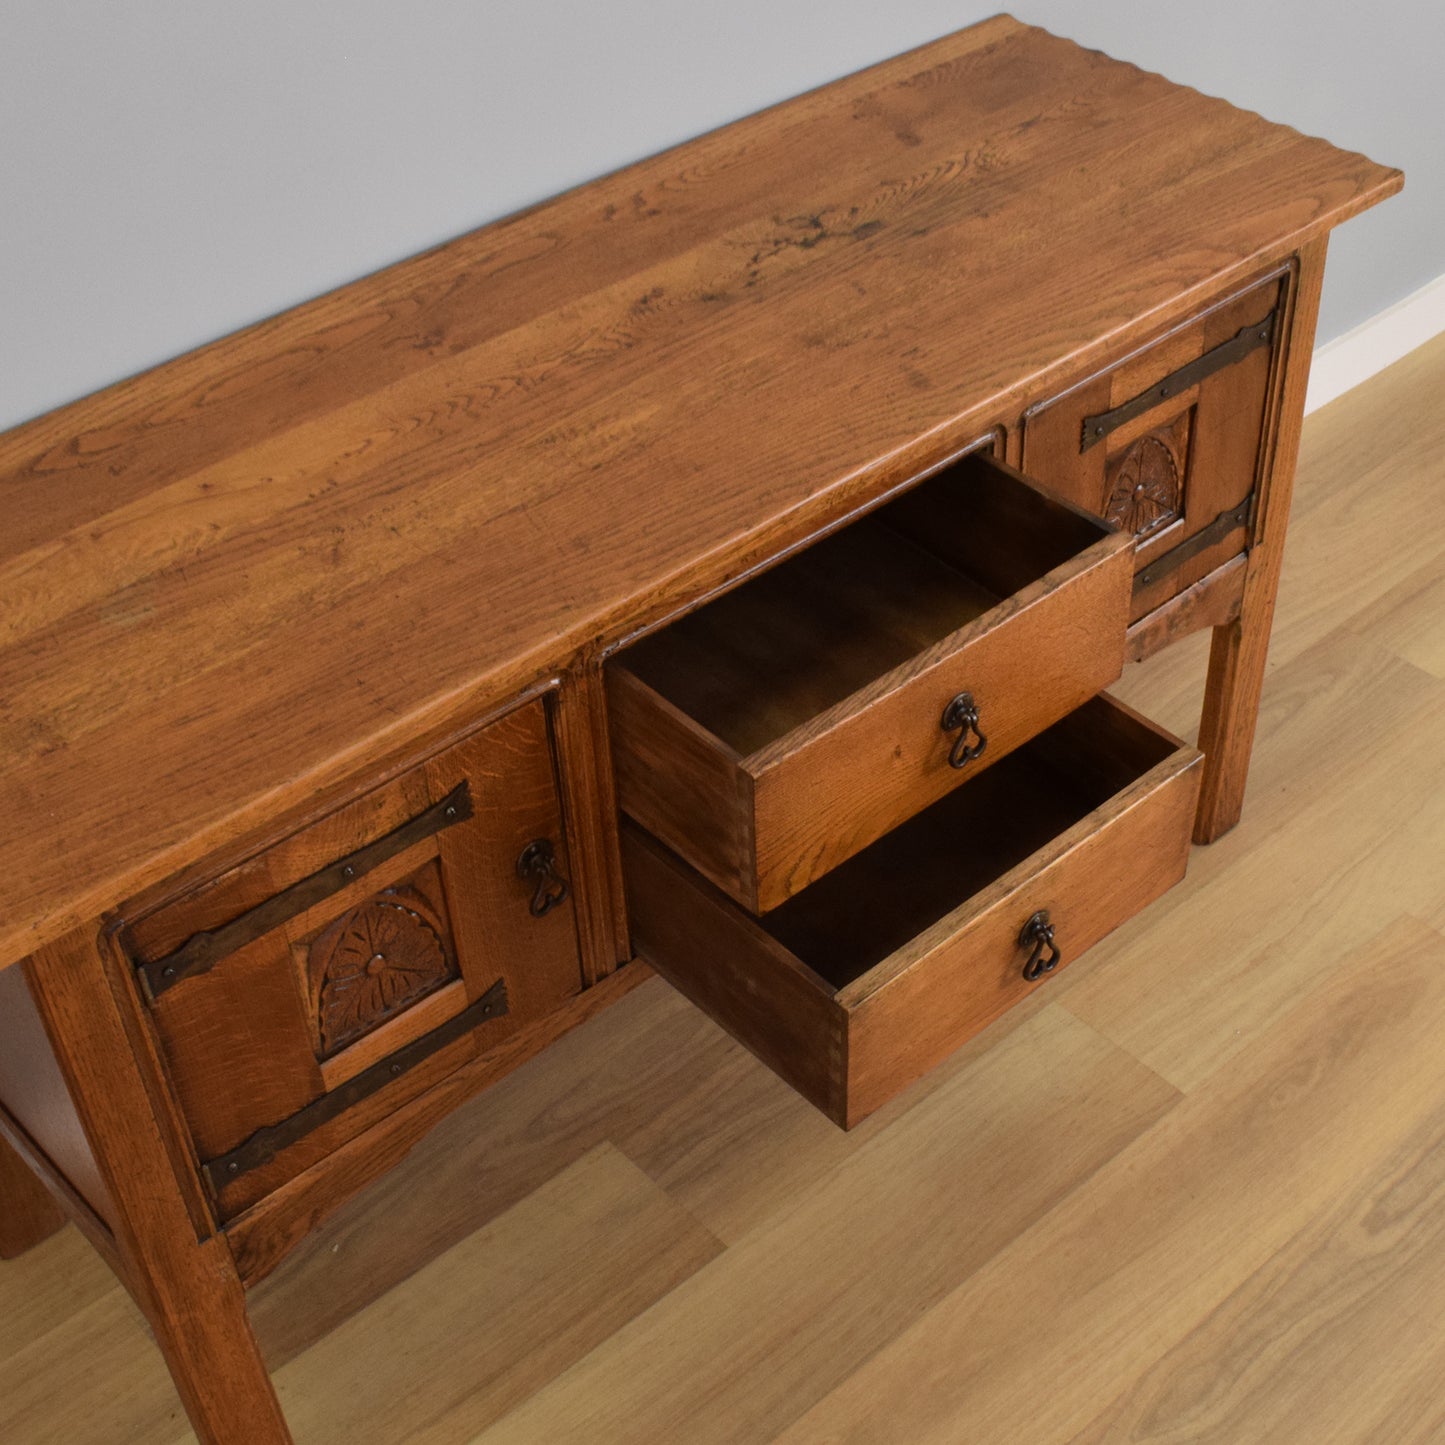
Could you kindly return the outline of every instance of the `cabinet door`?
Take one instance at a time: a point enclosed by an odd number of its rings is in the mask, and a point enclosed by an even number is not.
[[[498,1046],[525,1025],[563,1006],[583,985],[545,701],[534,701],[191,892],[125,922],[118,937],[132,964],[220,1218],[229,1218],[472,1058]]]
[[[1023,465],[1031,474],[1136,536],[1133,617],[1138,619],[1247,548],[1252,532],[1272,363],[1282,328],[1283,275],[1276,274],[1215,305],[1118,363],[1026,414],[1023,432]]]

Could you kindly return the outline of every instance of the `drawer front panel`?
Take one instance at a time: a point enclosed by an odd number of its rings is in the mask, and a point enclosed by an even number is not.
[[[352,803],[195,891],[125,924],[118,936],[133,964],[202,1168],[222,1218],[229,1218],[477,1054],[497,1047],[522,1026],[561,1007],[583,986],[571,897],[563,886],[568,868],[544,701],[517,710],[379,790]],[[546,869],[517,867],[525,851],[537,844],[552,860]]]
[[[1184,876],[1197,792],[1199,755],[1107,698],[1098,698],[1000,768],[860,855],[821,888],[763,920],[749,916],[643,830],[630,826],[624,831],[624,863],[635,947],[667,978],[836,1122],[850,1128]],[[1034,768],[1086,777],[1079,803],[1048,812],[1048,779],[1029,775]],[[990,845],[986,820],[1006,817],[1009,806],[1039,817],[1000,828],[998,876],[976,854]],[[1036,914],[1044,914],[1053,941],[1039,950],[1038,963],[1053,966],[1031,979],[1024,974],[1034,950],[1022,931]],[[904,925],[914,909],[924,918],[913,935],[892,942],[877,917],[895,912]],[[849,952],[872,928],[882,957]],[[937,904],[952,875],[964,881],[952,907]]]
[[[1119,677],[1133,572],[1129,542],[991,458],[970,457],[960,490],[950,490],[946,471],[868,519],[756,582],[753,594],[727,597],[610,663],[608,685],[621,807],[743,906],[761,914],[779,905],[906,819],[987,768]],[[903,660],[868,675],[861,664],[844,695],[829,699],[821,656],[885,660],[901,651]],[[948,587],[973,590],[969,610],[948,611]],[[911,575],[914,570],[941,577],[942,603]],[[968,722],[945,725],[955,698],[972,712]],[[820,703],[808,711],[810,686]]]
[[[1131,612],[1137,620],[1248,547],[1253,519],[1252,499],[1260,470],[1271,369],[1282,331],[1283,275],[1276,275],[1218,304],[1113,367],[1027,414],[1023,430],[1023,464],[1031,473],[1135,535],[1137,576]]]
[[[1053,844],[1001,885],[996,895],[955,928],[946,923],[920,939],[895,963],[889,980],[841,996],[849,1015],[848,1126],[857,1123],[950,1054],[959,1045],[1037,988],[1046,987],[1048,974],[1024,976],[1035,949],[1023,932],[1035,915],[1044,914],[1053,938],[1037,960],[1056,971],[1074,960],[1185,877],[1200,780],[1199,755],[1189,749]]]
[[[817,730],[791,750],[755,759],[753,780],[757,831],[758,907],[772,909],[928,805],[998,761],[1116,680],[1122,671],[1128,556],[1115,550],[1093,566],[998,608],[974,637],[951,643],[918,660],[906,678],[894,678],[851,710],[821,720]],[[985,753],[957,770],[949,762],[959,732],[941,728],[942,715],[952,698],[967,692],[979,717],[965,742],[986,737]]]

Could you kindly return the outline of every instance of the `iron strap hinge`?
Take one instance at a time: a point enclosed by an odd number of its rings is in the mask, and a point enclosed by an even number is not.
[[[1252,491],[1235,507],[1219,514],[1213,521],[1192,536],[1158,557],[1137,573],[1135,581],[1135,589],[1147,586],[1176,569],[1236,529],[1251,523],[1256,493]]]
[[[1107,412],[1084,416],[1079,452],[1086,452],[1111,432],[1169,398],[1186,390],[1217,372],[1233,364],[1260,347],[1269,344],[1273,337],[1276,313],[1272,311],[1263,321],[1243,328],[1234,336],[1178,369],[1126,402]]]
[[[157,960],[137,965],[137,975],[148,998],[152,1001],[186,979],[208,972],[223,958],[346,887],[357,878],[424,839],[472,816],[473,810],[468,782],[462,781],[441,800],[391,832],[288,887],[215,930],[196,933],[173,952]]]
[[[240,1176],[271,1161],[280,1152],[375,1093],[484,1022],[509,1014],[509,1002],[505,980],[501,977],[480,996],[458,1014],[317,1099],[278,1124],[257,1131],[231,1151],[201,1165],[201,1174],[216,1194]]]

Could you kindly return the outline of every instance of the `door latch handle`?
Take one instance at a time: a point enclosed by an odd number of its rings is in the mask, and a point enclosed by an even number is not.
[[[569,885],[558,870],[554,849],[550,839],[536,839],[525,847],[517,861],[516,870],[519,878],[536,886],[529,906],[531,915],[540,918],[562,903],[569,895]]]

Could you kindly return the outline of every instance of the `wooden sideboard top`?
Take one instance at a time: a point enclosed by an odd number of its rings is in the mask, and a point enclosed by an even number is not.
[[[0,739],[0,965],[12,961],[207,852],[334,788],[423,733],[438,736],[593,647],[710,590],[1104,357],[1106,353],[1400,188],[1402,174],[1001,16],[643,161],[14,429],[0,439]]]

